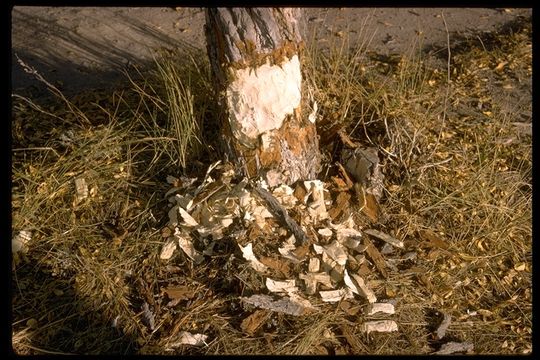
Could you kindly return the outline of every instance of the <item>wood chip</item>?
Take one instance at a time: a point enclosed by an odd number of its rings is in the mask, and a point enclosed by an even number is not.
[[[277,218],[281,221],[281,223],[293,233],[298,243],[302,245],[309,242],[309,238],[301,227],[293,218],[288,215],[287,211],[277,200],[271,193],[260,186],[256,184],[252,184],[252,190],[262,199],[263,199],[269,211]]]
[[[372,321],[362,324],[361,329],[368,334],[372,332],[393,332],[398,330],[398,327],[396,322],[391,320],[381,320],[379,321]]]
[[[451,317],[449,314],[443,313],[444,317],[441,323],[437,329],[436,331],[436,335],[437,339],[442,339],[445,335],[448,328],[451,323]]]
[[[308,307],[304,304],[287,297],[275,300],[270,296],[266,295],[253,295],[250,297],[242,297],[239,299],[248,304],[264,309],[296,316],[300,316],[310,312],[313,308]]]
[[[284,261],[280,259],[277,259],[270,257],[261,256],[259,260],[264,265],[278,273],[276,274],[283,278],[287,278],[292,276],[292,267],[290,262]]]
[[[195,264],[199,264],[204,260],[204,256],[195,249],[193,244],[191,240],[177,231],[176,230],[174,235],[175,237],[178,241],[178,245],[184,252]]]
[[[144,324],[150,328],[150,330],[154,330],[155,328],[155,318],[153,312],[151,311],[147,302],[144,302],[142,308],[142,320],[143,324]]]
[[[338,134],[340,139],[343,143],[343,144],[348,146],[354,149],[360,146],[359,145],[359,144],[351,140],[351,139],[345,132],[343,128],[336,133]]]
[[[341,178],[337,176],[332,176],[331,178],[334,184],[335,188],[336,191],[341,192],[347,191],[350,190],[350,187],[348,187],[346,182]]]
[[[257,330],[261,325],[265,323],[270,316],[271,312],[267,310],[261,309],[263,310],[257,310],[249,316],[242,321],[241,326],[242,331],[251,336],[254,336]]]
[[[261,272],[265,272],[268,268],[258,260],[253,252],[252,245],[252,243],[250,243],[243,247],[239,244],[238,245],[240,248],[242,252],[244,259],[245,259],[251,263],[251,265],[256,271]]]
[[[386,268],[386,264],[384,259],[380,253],[367,237],[364,237],[363,241],[366,248],[365,252],[367,256],[374,264],[377,269],[385,279],[388,275]]]
[[[290,280],[286,280],[282,281],[274,280],[270,278],[266,278],[266,282],[265,283],[267,288],[270,292],[285,293],[297,292],[299,290],[296,286],[296,282],[294,279]]]
[[[343,289],[324,291],[319,291],[319,293],[322,299],[322,301],[327,302],[337,302],[343,299],[349,299],[353,298],[353,294],[349,288],[343,288]]]
[[[381,312],[387,314],[394,314],[395,312],[394,305],[391,303],[372,303],[368,305],[367,310],[367,315],[373,315],[379,312]]]
[[[363,213],[369,218],[372,223],[377,223],[379,218],[380,208],[377,200],[374,194],[365,191],[364,187],[359,183],[355,183],[353,187],[358,203],[361,208]]]
[[[315,273],[319,271],[320,269],[320,260],[317,258],[310,258],[309,260],[308,271],[311,273]]]
[[[364,230],[364,232],[379,239],[380,239],[389,244],[399,248],[404,248],[404,246],[403,242],[387,234],[377,230],[373,229],[367,229],[369,230]]]
[[[178,336],[178,340],[173,343],[169,344],[169,347],[175,348],[181,345],[201,346],[205,344],[205,340],[209,337],[207,335],[201,334],[194,334],[184,331],[180,332]]]
[[[328,212],[328,214],[333,221],[334,221],[340,217],[343,213],[346,213],[350,206],[349,207],[351,195],[347,192],[340,192],[337,196],[335,201],[333,205]]]
[[[353,187],[354,183],[345,169],[342,164],[338,162],[337,164],[339,172],[343,178],[344,178],[348,188],[350,188],[349,189]]]
[[[455,353],[460,352],[472,352],[474,347],[472,343],[470,342],[461,342],[463,343],[455,342],[450,342],[443,344],[439,350],[433,353],[439,355],[446,355]]]
[[[367,299],[369,303],[373,303],[377,301],[377,298],[373,291],[367,285],[362,277],[357,274],[352,273],[354,274],[351,274],[352,279],[355,281],[357,290],[359,295]]]

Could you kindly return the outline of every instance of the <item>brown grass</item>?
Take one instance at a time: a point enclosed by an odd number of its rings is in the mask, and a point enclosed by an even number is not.
[[[506,109],[495,96],[530,79],[532,71],[530,21],[510,32],[481,36],[482,41],[463,40],[453,49],[448,79],[446,59],[438,66],[428,64],[417,43],[409,55],[399,58],[380,58],[361,49],[351,52],[339,43],[327,53],[308,48],[303,65],[307,83],[320,109],[319,131],[327,169],[320,175],[323,180],[333,171],[333,162],[338,160],[337,131],[343,129],[357,142],[378,147],[385,176],[385,192],[381,205],[384,215],[377,227],[406,243],[406,251],[387,257],[399,259],[405,252],[417,252],[416,260],[400,262],[385,281],[374,273],[368,278],[378,297],[397,299],[395,319],[400,329],[397,333],[363,335],[358,326],[367,318],[364,314],[349,315],[337,304],[324,304],[314,299],[320,311],[301,317],[272,313],[255,336],[243,334],[240,324],[252,311],[241,307],[238,297],[259,291],[265,280],[242,263],[234,239],[225,237],[209,262],[197,267],[179,253],[168,263],[160,261],[161,230],[167,221],[166,175],[203,176],[209,163],[217,159],[215,137],[205,127],[212,129],[212,99],[207,64],[196,66],[193,61],[176,67],[169,56],[159,61],[153,72],[132,73],[130,85],[117,91],[90,91],[75,98],[39,105],[32,99],[13,97],[12,236],[29,229],[33,234],[25,252],[14,255],[12,273],[12,347],[17,354],[79,353],[83,354],[429,354],[442,344],[432,336],[439,311],[453,316],[446,339],[473,342],[475,354],[522,354],[532,350],[532,229],[532,137],[518,130],[531,123],[519,114],[530,114],[531,98],[526,96]],[[206,347],[171,347],[181,330],[209,335]],[[170,285],[187,286],[194,295],[174,307],[167,307],[163,289]],[[84,178],[89,186],[89,197],[75,202],[75,178]],[[155,330],[144,325],[141,306],[146,301],[155,313]],[[423,236],[428,229],[448,245],[446,249],[428,246]]]

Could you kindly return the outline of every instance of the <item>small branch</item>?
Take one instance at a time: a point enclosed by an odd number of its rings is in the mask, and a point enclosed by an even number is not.
[[[16,148],[11,150],[15,152],[20,151],[35,151],[33,150],[42,151],[40,150],[47,151],[52,151],[54,152],[56,156],[60,157],[60,156],[57,151],[53,148],[49,147],[32,147],[28,148]]]
[[[256,184],[252,184],[251,186],[254,192],[262,199],[266,202],[267,207],[273,215],[277,217],[294,235],[296,239],[301,245],[305,245],[309,239],[306,234],[303,230],[293,218],[289,216],[286,210],[281,205],[273,195],[268,191]]]

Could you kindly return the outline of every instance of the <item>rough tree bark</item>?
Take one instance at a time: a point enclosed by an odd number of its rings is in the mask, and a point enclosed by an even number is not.
[[[302,40],[299,30],[298,21],[301,14],[299,9],[277,8],[219,8],[206,10],[206,30],[207,49],[218,96],[221,124],[221,135],[226,145],[226,151],[233,160],[245,167],[249,177],[261,175],[271,187],[282,183],[291,184],[298,180],[315,179],[320,167],[320,156],[315,125],[302,110],[302,78],[299,58],[302,46]]]

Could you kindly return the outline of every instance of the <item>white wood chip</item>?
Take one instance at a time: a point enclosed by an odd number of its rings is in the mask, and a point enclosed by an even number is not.
[[[370,303],[374,303],[378,300],[377,299],[374,293],[367,285],[362,277],[357,274],[351,274],[352,278],[355,282],[359,291],[359,295],[365,297]]]
[[[258,260],[253,252],[252,245],[252,243],[248,243],[245,247],[242,247],[239,243],[239,246],[243,254],[243,256],[246,260],[250,262],[252,267],[257,271],[260,272],[265,272],[268,268]]]
[[[392,320],[380,320],[378,321],[372,321],[362,324],[361,329],[363,331],[367,333],[368,334],[372,332],[391,332],[398,331],[398,327],[396,322]]]
[[[27,230],[21,230],[16,236],[12,238],[12,253],[16,253],[25,249],[27,244],[31,239],[31,232]]]
[[[320,260],[317,258],[310,258],[309,260],[308,271],[311,273],[315,273],[319,271],[320,269]]]
[[[349,288],[343,288],[343,289],[324,291],[319,291],[319,293],[322,299],[322,301],[327,302],[337,302],[343,299],[349,299],[353,298],[353,294]]]
[[[445,335],[448,328],[451,323],[451,316],[448,314],[444,313],[443,316],[444,316],[442,321],[438,328],[437,327],[436,333],[437,339],[442,339]]]
[[[327,253],[329,257],[336,261],[339,265],[345,265],[347,261],[347,253],[341,244],[337,241],[333,241],[330,245],[323,247],[325,248],[325,252]]]
[[[361,232],[355,229],[351,228],[338,228],[336,231],[336,237],[339,242],[344,243],[347,239],[354,240],[358,241],[358,245],[360,243],[359,239],[360,240],[362,236]]]
[[[76,201],[78,202],[88,197],[88,186],[84,178],[77,178],[76,180],[75,178],[76,196]]]
[[[324,248],[322,246],[315,244],[313,244],[313,248],[316,254],[322,254],[324,252]]]
[[[201,346],[206,344],[205,340],[209,337],[208,336],[203,334],[193,334],[185,331],[181,331],[178,336],[179,340],[171,344],[168,345],[171,347],[177,347],[181,345],[186,345]]]
[[[266,278],[266,286],[270,292],[283,293],[291,293],[296,292],[299,290],[296,286],[296,282],[294,279],[290,280],[279,281],[271,279],[272,278]]]
[[[333,233],[332,232],[329,228],[322,228],[317,231],[317,233],[326,238],[330,238],[331,237]]]
[[[367,315],[373,315],[379,312],[381,312],[387,314],[394,314],[395,312],[394,305],[390,303],[372,303],[368,305],[367,310]]]

